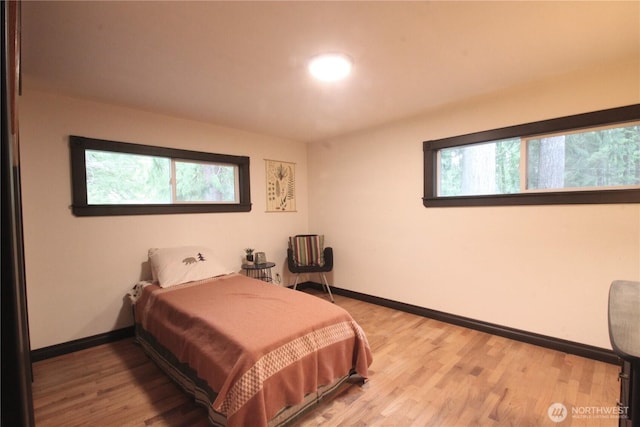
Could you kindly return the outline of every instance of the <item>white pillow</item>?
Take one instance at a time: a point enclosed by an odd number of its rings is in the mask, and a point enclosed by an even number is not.
[[[231,273],[232,271],[224,266],[216,259],[212,250],[208,248],[200,246],[189,246],[187,247],[159,248],[151,248],[148,253],[153,279],[158,282],[160,286],[164,288],[193,281],[200,280]]]

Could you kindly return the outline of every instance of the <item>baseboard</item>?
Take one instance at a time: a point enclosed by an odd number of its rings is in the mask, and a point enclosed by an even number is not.
[[[611,350],[512,328],[461,316],[361,293],[332,286],[332,293],[417,315],[515,340],[616,365],[620,365],[620,358]],[[96,335],[31,351],[31,360],[34,362],[69,353],[134,336],[134,326],[128,327]],[[298,283],[297,288],[301,290],[310,287],[315,289],[322,290],[321,284],[310,282]]]
[[[620,365],[620,358],[611,350],[539,334],[486,322],[448,313],[417,306],[331,286],[332,292],[335,294],[414,314],[456,325],[527,343],[616,365]],[[309,287],[322,291],[322,285],[312,282],[306,282],[298,285],[299,290]]]
[[[134,326],[128,327],[96,335],[42,348],[31,351],[31,361],[35,362],[62,355],[99,345],[105,344],[134,336]]]

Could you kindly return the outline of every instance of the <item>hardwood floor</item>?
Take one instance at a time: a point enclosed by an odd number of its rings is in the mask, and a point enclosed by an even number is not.
[[[335,295],[336,303],[349,311],[366,332],[374,355],[369,381],[363,386],[353,385],[344,388],[296,423],[300,426],[470,426],[617,426],[617,418],[601,414],[616,406],[619,390],[617,366],[555,351],[460,327]],[[206,413],[163,374],[131,339],[127,339],[35,363],[33,390],[36,426],[207,426]],[[567,418],[561,423],[552,422],[547,413],[552,403],[563,403],[569,412]]]

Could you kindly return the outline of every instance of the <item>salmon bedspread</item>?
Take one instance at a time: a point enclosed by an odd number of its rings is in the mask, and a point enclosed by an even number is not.
[[[237,273],[201,281],[165,288],[154,285],[145,286],[135,305],[136,329],[140,328],[168,351],[181,363],[188,365],[214,392],[213,409],[225,417],[227,426],[266,426],[283,408],[301,404],[306,396],[354,372],[366,379],[373,358],[364,332],[347,311],[318,297],[270,284]]]

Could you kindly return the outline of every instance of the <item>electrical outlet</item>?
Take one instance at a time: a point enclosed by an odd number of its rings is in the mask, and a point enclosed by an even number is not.
[[[281,277],[279,273],[276,273],[275,276],[275,281],[277,284],[281,284]]]

